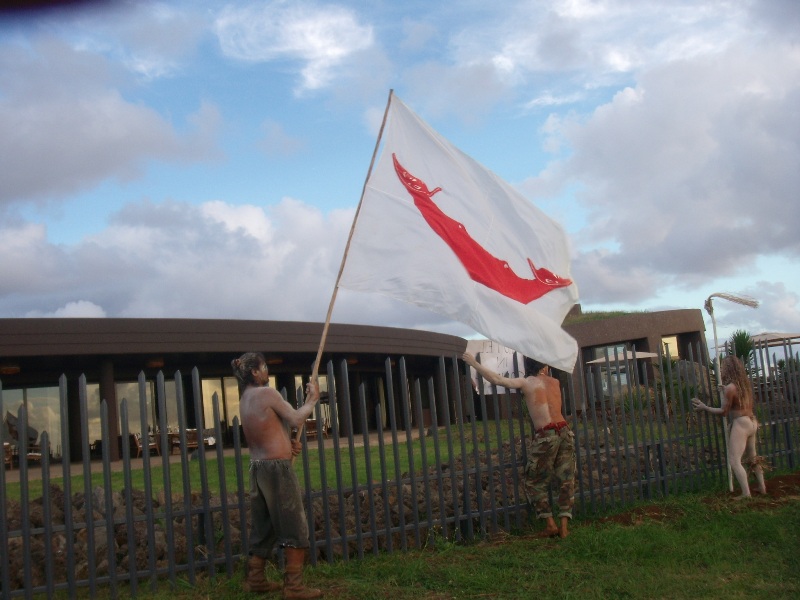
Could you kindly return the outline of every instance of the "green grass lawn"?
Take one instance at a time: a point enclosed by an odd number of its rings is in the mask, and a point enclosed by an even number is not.
[[[643,421],[637,416],[637,420],[619,421],[615,430],[605,433],[605,428],[601,423],[597,428],[591,420],[579,423],[576,432],[576,438],[593,448],[595,438],[603,441],[607,434],[611,446],[637,443],[641,446],[657,440],[670,440],[687,434],[686,426]],[[387,479],[394,480],[396,471],[406,473],[410,471],[411,455],[416,473],[421,473],[423,464],[423,447],[419,437],[410,442],[400,441],[398,450],[399,462],[395,465],[391,440],[387,435],[384,451]],[[479,451],[497,450],[500,438],[505,442],[520,435],[519,419],[513,418],[510,432],[508,419],[503,419],[499,424],[494,421],[476,423],[475,436]],[[314,490],[321,490],[321,466],[324,461],[329,486],[335,483],[336,456],[333,448],[323,450],[322,459],[316,440],[309,440],[307,448],[310,487]],[[369,470],[367,466],[367,453],[363,446],[356,447],[353,452],[356,478],[361,485],[380,478],[380,457],[378,444],[369,447]],[[689,437],[681,441],[688,448],[700,443],[709,448],[724,448],[722,429],[706,431],[705,426],[702,431],[703,437]],[[339,463],[344,488],[352,487],[351,455],[345,438],[340,440]],[[209,490],[220,490],[220,477],[216,453],[206,451],[206,460]],[[154,497],[165,487],[161,457],[153,455],[151,459],[151,483]],[[224,461],[224,475],[228,492],[235,491],[237,466],[234,456],[225,456]],[[174,463],[169,466],[172,493],[182,493],[183,473],[181,463]],[[192,460],[187,463],[187,470],[192,490],[201,489],[199,461]],[[436,449],[433,436],[426,436],[424,451],[428,467],[436,464]],[[440,460],[445,464],[449,460],[445,428],[440,428],[438,437]],[[474,445],[471,424],[464,426],[464,438],[468,461],[472,460]],[[130,471],[132,489],[144,490],[144,472],[141,468]],[[125,487],[124,473],[119,470],[110,473],[112,490],[119,491]],[[39,498],[43,490],[40,479],[30,479],[29,484],[29,498]],[[20,499],[20,483],[6,482],[6,492],[8,499]],[[453,426],[451,432],[454,454],[460,457],[461,447],[458,428]],[[83,491],[83,475],[72,476],[71,483],[73,493]],[[303,457],[299,456],[295,462],[295,469],[302,485],[306,481],[303,469]],[[247,463],[249,454],[245,447],[242,453],[244,488],[248,487]],[[103,485],[103,473],[92,473],[92,488]],[[53,476],[50,482],[63,488],[63,478]],[[528,437],[532,431],[526,422],[525,432]],[[699,434],[699,429],[692,432]]]
[[[761,598],[775,600],[800,597],[800,505],[797,495],[779,500],[763,497],[737,502],[721,489],[701,494],[688,494],[630,508],[620,512],[575,519],[568,539],[536,539],[530,527],[516,535],[506,535],[463,546],[444,539],[431,540],[423,550],[374,556],[306,569],[306,583],[325,590],[327,599],[420,599],[493,598],[504,599],[555,598],[605,599]],[[204,598],[223,600],[254,597],[241,591],[243,569],[241,564],[233,580],[222,574],[212,580],[204,576],[193,587],[184,581],[172,589],[165,581],[154,591],[142,586],[138,596],[168,600]]]

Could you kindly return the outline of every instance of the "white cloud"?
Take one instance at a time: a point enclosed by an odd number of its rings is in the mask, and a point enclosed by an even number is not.
[[[564,0],[557,2],[363,4],[284,1],[228,5],[180,1],[176,3],[112,3],[103,11],[17,29],[4,27],[0,45],[0,154],[4,163],[0,200],[0,314],[11,316],[91,311],[112,316],[177,316],[323,319],[353,211],[325,212],[289,197],[276,204],[256,206],[259,189],[279,197],[295,193],[346,196],[342,187],[313,189],[310,164],[345,173],[371,152],[374,135],[364,143],[361,118],[376,135],[390,87],[436,127],[437,117],[467,121],[477,144],[501,145],[519,173],[541,172],[521,185],[539,205],[547,204],[573,235],[574,269],[585,307],[695,306],[721,281],[761,293],[762,307],[730,316],[751,330],[797,329],[798,300],[793,269],[799,251],[796,193],[800,186],[800,54],[800,11],[795,0],[730,2],[726,0]],[[338,298],[333,320],[427,328],[470,336],[470,332],[424,311],[373,295],[344,292]],[[217,143],[224,143],[231,162],[203,170],[194,164],[220,159]],[[64,245],[50,241],[59,221],[75,228]],[[534,144],[551,153],[551,163],[525,154]],[[764,270],[764,255],[786,267]]]
[[[541,175],[559,181],[562,186],[581,184],[577,197],[588,225],[574,237],[579,252],[576,268],[591,285],[580,285],[583,299],[619,299],[622,292],[615,282],[629,279],[632,274],[653,286],[649,294],[672,285],[696,286],[707,277],[740,274],[752,268],[759,254],[772,254],[797,257],[800,247],[796,233],[800,227],[800,212],[791,210],[800,182],[797,141],[800,130],[800,114],[790,108],[800,100],[800,56],[779,47],[766,47],[758,50],[733,48],[713,58],[664,66],[642,74],[637,85],[619,92],[612,101],[598,108],[586,121],[571,119],[549,121],[553,134],[570,145],[573,154]],[[600,255],[591,248],[611,244],[615,248]],[[546,187],[543,183],[528,182],[529,189]],[[644,298],[642,290],[630,298]]]
[[[34,310],[25,315],[26,318],[46,317],[59,318],[103,318],[107,316],[104,310],[99,306],[90,301],[82,300],[70,302],[50,313],[46,313]]]
[[[186,119],[191,126],[186,134],[178,133],[170,122],[148,106],[126,101],[122,94],[112,86],[114,67],[101,57],[76,51],[63,43],[42,40],[27,50],[7,51],[0,55],[0,154],[3,158],[3,184],[0,188],[0,205],[30,200],[46,200],[89,189],[109,178],[125,181],[140,177],[147,163],[154,160],[175,161],[208,160],[217,156],[214,139],[220,116],[213,106],[204,104]]]
[[[354,13],[339,6],[277,0],[272,2],[242,6],[227,6],[218,15],[214,27],[224,54],[234,59],[251,62],[262,62],[287,59],[301,62],[302,89],[312,90],[324,87],[330,83],[337,67],[353,54],[369,48],[373,43],[372,27],[360,25]]]

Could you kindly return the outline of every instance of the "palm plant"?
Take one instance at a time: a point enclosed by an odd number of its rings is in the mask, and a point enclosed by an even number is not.
[[[754,357],[754,350],[755,346],[751,336],[747,331],[739,329],[733,332],[727,343],[728,353],[741,359],[749,374]]]

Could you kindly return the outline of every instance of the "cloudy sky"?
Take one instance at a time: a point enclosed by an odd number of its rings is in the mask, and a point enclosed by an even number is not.
[[[720,338],[741,327],[751,332],[800,330],[800,6],[796,0],[581,0],[343,1],[175,2],[83,2],[68,10],[0,13],[0,317],[69,316],[231,318],[324,321],[390,89],[442,135],[509,182],[566,228],[572,249],[572,271],[584,310],[649,310],[699,308],[714,291],[752,296],[762,304],[756,310],[720,300],[714,303]],[[337,322],[421,328],[472,337],[472,330],[419,309],[375,295],[340,290],[332,317]]]

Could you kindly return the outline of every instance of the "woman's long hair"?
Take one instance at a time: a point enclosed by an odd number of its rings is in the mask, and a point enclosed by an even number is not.
[[[723,384],[732,384],[736,387],[739,399],[739,407],[744,410],[753,408],[753,395],[752,386],[742,362],[738,357],[732,355],[724,358],[721,364],[721,376]]]

